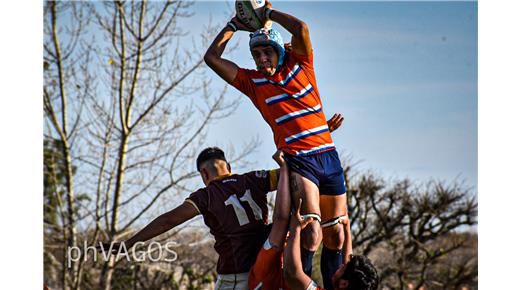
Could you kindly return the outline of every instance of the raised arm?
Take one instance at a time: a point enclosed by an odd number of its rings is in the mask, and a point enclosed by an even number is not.
[[[207,65],[213,70],[223,79],[230,84],[234,80],[237,74],[238,70],[238,66],[233,62],[229,60],[222,58],[222,55],[229,40],[233,37],[234,33],[238,30],[248,30],[244,25],[242,25],[234,16],[229,23],[224,27],[216,37],[208,49],[204,56],[204,60]]]
[[[289,185],[289,170],[286,163],[283,159],[283,152],[279,150],[273,155],[273,159],[280,165],[280,172],[273,216],[273,225],[269,237],[270,244],[277,250],[283,249],[283,245],[285,242],[287,234],[290,215],[291,199]]]
[[[300,198],[297,209],[293,215],[291,216],[289,237],[287,243],[284,253],[284,277],[290,289],[307,289],[312,281],[313,280],[304,273],[301,261],[301,246],[300,242],[301,230],[311,221],[303,221],[299,212],[301,205],[301,200]]]
[[[312,50],[312,46],[309,32],[308,27],[305,22],[291,15],[282,12],[277,10],[272,9],[272,4],[268,1],[266,1],[265,17],[273,21],[278,23],[288,31],[291,33],[292,37],[291,44],[292,44],[292,48],[297,54],[306,55],[311,54]]]
[[[349,259],[353,252],[352,247],[352,241],[351,232],[350,221],[348,216],[347,214],[346,218],[341,221],[342,225],[343,224],[345,236],[343,247],[343,254],[344,252],[343,258],[343,262],[344,264],[348,263]]]

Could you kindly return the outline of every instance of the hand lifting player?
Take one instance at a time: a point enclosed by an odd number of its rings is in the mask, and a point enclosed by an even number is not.
[[[284,153],[279,149],[272,157],[280,165],[280,172],[274,211],[272,228],[249,273],[248,289],[271,289],[282,290],[295,289],[320,290],[316,283],[307,275],[303,271],[300,254],[300,233],[308,224],[312,222],[312,218],[305,218],[300,215],[301,199],[299,200],[292,216],[290,215],[291,207],[291,199],[289,187],[289,173],[287,165],[283,157]],[[354,256],[349,254],[348,262],[340,266],[329,282],[335,290],[375,290],[378,286],[378,277],[377,272],[368,258],[361,256]],[[346,239],[346,253],[352,253],[351,239],[349,235]],[[349,219],[344,219],[339,223],[345,228],[350,227]],[[287,241],[287,233],[289,225],[289,220],[291,224],[289,238]]]
[[[310,223],[300,215],[301,199],[296,209],[291,216],[289,237],[287,243],[284,254],[284,281],[287,288],[291,289],[324,290],[303,271],[300,256],[300,232]],[[324,284],[328,284],[335,290],[378,290],[379,278],[376,269],[367,257],[359,255],[353,255],[349,254],[346,263],[342,264],[328,282],[324,280]],[[343,219],[340,223],[345,229],[350,227],[349,219]],[[352,248],[350,237],[346,237],[348,243],[346,252],[351,254]]]

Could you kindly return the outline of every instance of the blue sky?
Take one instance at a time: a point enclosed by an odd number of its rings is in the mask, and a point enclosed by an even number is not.
[[[313,44],[317,81],[327,118],[337,111],[345,116],[344,126],[332,135],[339,152],[345,157],[350,156],[359,172],[371,171],[382,177],[391,179],[408,177],[419,182],[435,179],[450,182],[456,179],[477,190],[477,2],[318,2],[274,1],[274,8],[294,15],[308,23]],[[275,149],[271,131],[257,110],[243,94],[242,102],[234,115],[215,124],[210,129],[206,146],[238,147],[255,137],[262,139],[262,146],[251,156],[255,168],[242,168],[238,171],[277,167],[271,157]],[[196,42],[209,21],[224,26],[233,11],[234,1],[196,1],[190,10],[195,13],[192,18],[182,19],[183,31],[188,32],[186,45],[191,46],[190,37]],[[238,49],[226,56],[242,67],[255,68],[248,46],[248,32],[238,32],[228,46],[238,45]],[[204,73],[211,77],[216,92],[226,83],[208,68]],[[229,97],[242,96],[235,88],[228,88]],[[283,28],[275,24],[288,43],[290,36]]]
[[[342,113],[346,119],[342,128],[332,136],[340,152],[358,162],[357,171],[369,170],[386,178],[399,178],[408,177],[422,183],[432,178],[450,182],[456,179],[476,188],[477,184],[477,2],[289,2],[274,2],[274,8],[290,13],[303,20],[309,25],[314,48],[316,75],[326,114],[329,118],[335,112]],[[259,168],[276,166],[269,158],[275,149],[270,129],[245,96],[236,114],[211,128],[209,144],[227,145],[231,143],[240,144],[255,136],[264,141],[253,157]],[[192,21],[206,22],[210,14],[213,21],[224,24],[227,20],[228,7],[225,2],[197,2],[193,8],[197,13]],[[227,56],[242,67],[253,68],[253,63],[247,44],[248,34],[240,31],[230,43],[239,45],[238,50]],[[285,40],[289,41],[290,35],[281,28]],[[215,76],[215,85],[223,85],[222,81]],[[239,92],[232,88],[228,93],[238,96]],[[194,24],[192,33],[199,29]]]

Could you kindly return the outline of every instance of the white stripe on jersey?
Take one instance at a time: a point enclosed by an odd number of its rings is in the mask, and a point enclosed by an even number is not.
[[[283,121],[289,119],[293,119],[301,115],[308,113],[316,113],[320,111],[321,110],[321,106],[319,103],[317,106],[310,108],[306,108],[298,111],[292,112],[275,119],[275,122],[278,124]]]
[[[303,131],[293,135],[286,138],[285,137],[285,142],[288,143],[293,142],[297,140],[302,139],[307,136],[310,135],[314,134],[316,132],[323,130],[328,130],[328,125],[324,125],[317,127]]]

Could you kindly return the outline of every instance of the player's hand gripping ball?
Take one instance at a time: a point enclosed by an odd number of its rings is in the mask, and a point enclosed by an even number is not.
[[[272,24],[270,20],[266,21],[264,14],[266,0],[236,0],[235,4],[236,14],[237,19],[243,24],[252,30],[255,31],[263,27],[270,28]]]

